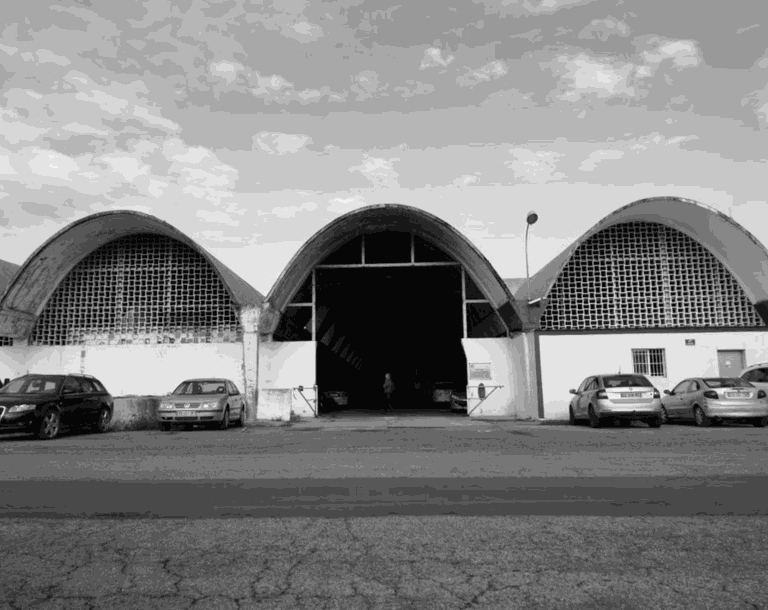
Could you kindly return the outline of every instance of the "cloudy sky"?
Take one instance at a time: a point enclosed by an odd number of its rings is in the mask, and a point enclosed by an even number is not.
[[[526,211],[535,208],[541,217],[529,240],[532,273],[605,215],[634,200],[657,194],[693,198],[728,213],[768,244],[766,185],[768,146],[768,10],[754,0],[702,4],[693,0],[480,0],[416,2],[285,0],[79,0],[4,2],[0,24],[0,259],[20,264],[43,241],[74,220],[104,210],[129,209],[152,213],[187,233],[265,294],[302,242],[340,214],[371,203],[401,203],[425,209],[456,226],[486,253],[504,278],[525,276],[523,241]]]

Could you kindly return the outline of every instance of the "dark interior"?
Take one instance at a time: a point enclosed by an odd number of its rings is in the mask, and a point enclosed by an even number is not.
[[[396,387],[394,406],[396,410],[447,410],[448,403],[432,403],[432,390],[435,382],[448,382],[463,390],[467,383],[466,360],[461,343],[462,323],[461,271],[457,265],[432,267],[322,268],[316,270],[317,342],[317,382],[320,393],[343,390],[348,396],[348,404],[342,406],[321,398],[320,412],[351,410],[383,410],[383,386],[385,372],[391,374]],[[385,249],[366,242],[366,256],[376,254],[376,263],[388,264]]]

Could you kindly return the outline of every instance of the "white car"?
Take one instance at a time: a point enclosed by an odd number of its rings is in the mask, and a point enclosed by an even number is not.
[[[161,400],[158,412],[158,416],[163,430],[169,430],[173,424],[190,427],[196,424],[213,425],[222,430],[228,429],[232,421],[238,426],[244,426],[246,416],[244,397],[230,380],[202,378],[186,380],[179,385],[174,392]]]
[[[768,391],[768,363],[761,363],[759,364],[752,365],[743,370],[739,376],[744,381],[746,381],[759,388]]]

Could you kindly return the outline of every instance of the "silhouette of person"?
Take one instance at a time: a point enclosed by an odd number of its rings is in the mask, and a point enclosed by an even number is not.
[[[386,413],[388,409],[394,412],[392,404],[392,397],[394,393],[395,389],[395,385],[389,373],[386,373],[384,382],[383,387],[385,398],[385,405],[384,412]]]

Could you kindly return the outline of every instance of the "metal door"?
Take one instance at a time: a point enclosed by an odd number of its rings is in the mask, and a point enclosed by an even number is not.
[[[745,358],[743,350],[718,350],[718,355],[719,377],[738,377],[745,366]]]

